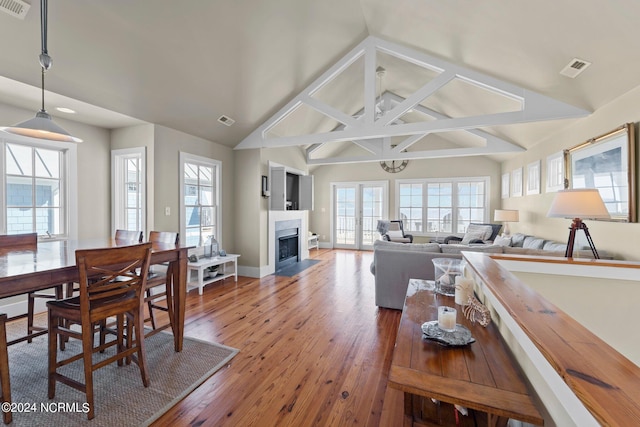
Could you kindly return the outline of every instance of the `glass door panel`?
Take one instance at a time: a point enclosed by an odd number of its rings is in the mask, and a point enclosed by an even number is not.
[[[372,249],[374,242],[380,237],[377,228],[378,220],[387,218],[387,183],[346,183],[335,185],[333,194],[334,202],[334,216],[333,245],[337,248],[360,249]]]
[[[356,187],[336,187],[335,192],[335,227],[334,234],[336,247],[351,248],[355,248],[356,242]]]

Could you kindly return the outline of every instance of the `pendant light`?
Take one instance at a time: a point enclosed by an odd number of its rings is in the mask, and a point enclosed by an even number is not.
[[[45,80],[45,72],[52,66],[52,60],[47,51],[47,0],[41,0],[41,39],[42,51],[39,57],[41,68],[41,86],[42,102],[40,111],[36,113],[35,117],[10,127],[0,128],[5,132],[18,135],[40,139],[65,142],[82,142],[82,139],[72,136],[64,129],[55,123],[45,109],[44,96],[45,88],[44,84]]]

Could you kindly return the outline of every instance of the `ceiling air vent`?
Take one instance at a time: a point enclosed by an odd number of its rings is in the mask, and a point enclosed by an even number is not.
[[[234,124],[235,122],[236,121],[226,115],[222,115],[216,120],[219,122],[227,126],[230,126]]]
[[[592,63],[581,59],[574,58],[570,63],[561,70],[560,74],[571,78],[575,78],[587,68]]]
[[[30,8],[30,4],[26,3],[25,1],[19,0],[0,0],[0,11],[4,12],[20,19],[24,19],[27,13]]]

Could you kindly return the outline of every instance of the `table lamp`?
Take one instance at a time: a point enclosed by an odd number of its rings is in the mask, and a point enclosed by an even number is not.
[[[590,188],[586,189],[569,189],[561,190],[557,192],[546,217],[573,218],[570,230],[565,257],[572,258],[576,234],[577,230],[583,229],[589,245],[595,258],[599,260],[599,255],[594,245],[586,224],[582,223],[582,218],[597,219],[606,219],[610,218],[608,211],[597,189]]]
[[[494,220],[500,222],[504,222],[504,230],[503,234],[506,236],[510,236],[509,222],[519,222],[519,210],[498,210],[497,208],[494,212]]]

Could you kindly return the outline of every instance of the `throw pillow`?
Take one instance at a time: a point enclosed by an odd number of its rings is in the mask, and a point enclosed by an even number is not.
[[[501,246],[511,246],[511,237],[509,236],[496,236],[495,240],[494,241],[494,245]]]
[[[402,231],[398,230],[388,230],[387,235],[391,238],[402,238],[404,237]]]
[[[492,234],[492,227],[489,225],[474,224],[470,224],[467,228],[465,235],[462,242],[464,244],[468,244],[472,240],[476,239],[483,240],[487,240]],[[475,236],[473,238],[467,239],[467,234]]]
[[[467,245],[472,241],[475,240],[483,240],[483,239],[486,234],[487,233],[483,230],[478,230],[474,231],[467,231],[464,236],[460,244]]]

